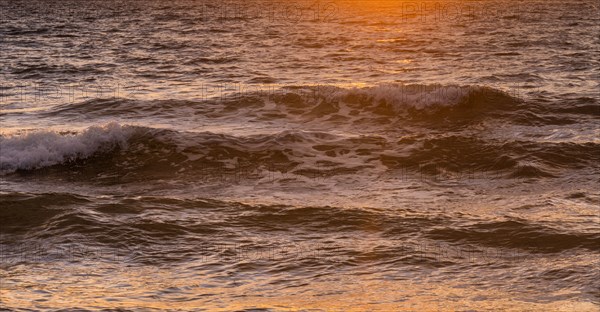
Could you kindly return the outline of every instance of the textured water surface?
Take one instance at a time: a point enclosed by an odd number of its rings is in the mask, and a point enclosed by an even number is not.
[[[599,301],[600,183],[600,31],[597,1],[477,1],[471,2],[323,1],[198,1],[0,1],[0,307],[12,310],[104,309],[312,311],[467,311],[598,311]]]

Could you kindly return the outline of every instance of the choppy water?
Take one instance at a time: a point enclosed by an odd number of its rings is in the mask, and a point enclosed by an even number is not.
[[[217,1],[62,1],[0,1],[0,125],[0,307],[12,310],[99,309],[243,310],[412,311],[480,310],[599,311],[600,175],[600,15],[597,1],[523,1],[460,2],[338,1],[323,2]]]

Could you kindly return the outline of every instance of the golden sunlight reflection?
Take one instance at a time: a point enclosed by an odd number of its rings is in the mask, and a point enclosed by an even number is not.
[[[351,275],[339,274],[322,276],[308,286],[299,276],[294,282],[295,286],[286,290],[273,286],[268,277],[259,277],[251,283],[244,281],[237,282],[229,276],[227,286],[211,283],[201,275],[173,275],[172,270],[156,268],[103,268],[109,270],[116,269],[108,281],[100,263],[93,268],[84,266],[76,267],[68,266],[71,274],[64,276],[64,268],[52,267],[36,268],[39,277],[15,285],[15,281],[22,272],[3,273],[4,286],[0,292],[5,305],[27,305],[29,300],[34,300],[39,308],[54,309],[64,306],[100,306],[110,309],[133,309],[141,307],[164,310],[173,308],[173,303],[165,302],[165,299],[190,298],[177,302],[177,309],[192,309],[200,307],[214,311],[231,311],[252,307],[256,309],[276,308],[280,311],[316,310],[335,311],[390,311],[399,310],[422,311],[451,311],[468,309],[489,310],[502,305],[504,311],[542,310],[549,311],[597,311],[595,304],[561,299],[545,303],[532,303],[518,300],[519,295],[500,290],[484,289],[447,280],[426,281],[407,276],[403,279],[376,280],[374,275]],[[546,294],[549,298],[569,298],[569,290]],[[224,302],[218,299],[225,295],[239,298],[234,302]],[[440,300],[440,298],[457,298],[454,300]]]
[[[515,0],[462,1],[350,0],[4,1],[0,0],[0,259],[0,310],[5,311],[413,311],[550,311],[599,312],[600,222],[600,125],[598,0],[563,1]]]

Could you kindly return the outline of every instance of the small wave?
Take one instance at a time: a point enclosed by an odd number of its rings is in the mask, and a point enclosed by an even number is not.
[[[13,25],[12,29],[9,29],[5,34],[9,36],[14,36],[33,35],[37,35],[46,33],[50,32],[48,28],[29,29],[19,28],[15,28]]]
[[[504,95],[501,91],[485,87],[472,86],[418,85],[408,85],[386,84],[367,88],[342,90],[334,94],[344,100],[350,100],[354,97],[359,96],[364,96],[371,101],[377,103],[384,102],[393,106],[396,110],[400,110],[404,108],[412,108],[421,110],[433,107],[446,107],[459,105],[471,101],[485,100],[485,95]]]
[[[560,229],[549,224],[543,224],[520,219],[488,220],[466,219],[443,214],[435,215],[423,214],[410,210],[398,210],[396,215],[385,213],[378,209],[338,207],[334,206],[301,206],[246,204],[240,202],[198,198],[194,199],[169,199],[154,197],[140,197],[100,199],[65,193],[32,194],[28,193],[0,194],[0,198],[8,208],[0,211],[2,230],[5,234],[30,232],[30,238],[38,236],[84,235],[88,239],[112,245],[154,242],[158,239],[188,239],[188,233],[201,234],[207,239],[212,235],[219,235],[230,227],[252,229],[258,228],[268,232],[282,232],[301,229],[317,233],[350,233],[368,228],[379,228],[385,237],[397,237],[421,235],[434,241],[476,245],[490,247],[531,250],[537,252],[548,252],[552,253],[581,248],[595,251],[599,250],[600,235],[592,232]],[[178,218],[167,217],[158,221],[151,212],[159,212],[164,216],[176,214]],[[193,218],[195,222],[179,222],[182,215]],[[211,219],[205,217],[214,213],[220,214],[223,218]],[[71,209],[83,205],[88,209]],[[206,214],[195,214],[201,208]],[[129,218],[133,214],[137,218]]]
[[[57,106],[49,115],[84,114],[91,116],[111,116],[121,113],[138,117],[157,116],[155,115],[178,117],[183,109],[187,113],[207,115],[214,117],[226,117],[233,114],[236,118],[245,113],[239,109],[252,107],[251,115],[245,117],[256,117],[269,120],[276,118],[293,119],[301,115],[305,119],[317,119],[323,123],[323,117],[328,117],[332,121],[343,119],[360,121],[364,117],[378,118],[384,116],[404,116],[406,121],[413,119],[434,120],[434,124],[441,119],[454,120],[458,118],[478,116],[493,111],[509,111],[515,108],[521,101],[500,90],[478,86],[428,85],[383,84],[375,86],[362,88],[345,88],[334,86],[293,86],[278,89],[256,86],[247,91],[197,101],[170,99],[143,101],[128,99],[96,99],[78,103],[70,103]],[[266,104],[271,102],[278,104],[276,108]]]
[[[382,116],[404,116],[406,121],[417,118],[438,121],[437,116],[453,120],[462,116],[478,115],[487,111],[515,109],[521,101],[500,90],[487,87],[475,86],[436,85],[420,85],[382,84],[376,86],[361,88],[343,88],[332,86],[302,86],[284,89],[271,98],[276,102],[286,105],[289,109],[288,114],[308,114],[318,118],[328,115],[336,115],[348,110],[350,116],[355,115],[378,117]]]
[[[107,117],[125,115],[144,117],[156,117],[169,118],[167,117],[181,118],[178,114],[185,110],[189,111],[193,109],[190,113],[209,113],[211,108],[198,102],[182,100],[156,100],[144,101],[120,98],[100,98],[98,99],[90,99],[82,102],[61,104],[56,106],[50,111],[43,113],[47,116],[51,117],[60,116],[68,118],[79,116],[85,116],[86,118],[103,117]]]
[[[44,225],[49,220],[76,205],[82,205],[92,202],[82,196],[65,193],[44,193],[40,194],[20,193],[0,193],[0,200],[4,209],[0,209],[0,229],[3,234],[12,233],[25,232],[29,229]]]
[[[447,227],[430,230],[427,234],[428,237],[439,240],[444,240],[456,242],[462,242],[493,246],[515,248],[533,249],[551,252],[558,252],[574,248],[584,248],[597,251],[600,245],[600,235],[589,233],[567,232],[522,220],[505,220],[496,222],[478,223],[470,226],[460,227]]]

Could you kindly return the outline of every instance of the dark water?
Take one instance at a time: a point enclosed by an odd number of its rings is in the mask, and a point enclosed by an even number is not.
[[[526,1],[455,2],[345,1],[315,2],[217,1],[0,1],[0,307],[11,310],[106,309],[142,310],[407,311],[599,311],[600,183],[600,15],[597,1]]]

